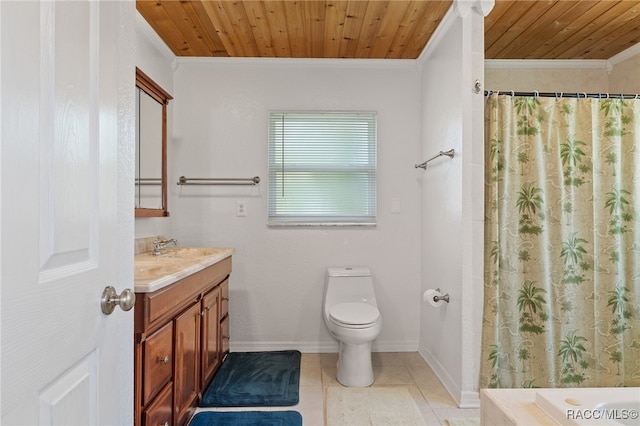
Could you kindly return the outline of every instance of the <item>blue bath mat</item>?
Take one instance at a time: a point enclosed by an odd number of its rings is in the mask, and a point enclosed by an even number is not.
[[[195,415],[188,426],[212,426],[216,425],[231,426],[302,426],[302,418],[301,414],[295,411],[272,411],[268,412],[260,411],[242,411],[238,412],[201,412]]]
[[[301,353],[295,349],[285,351],[251,352],[231,352],[226,357],[211,383],[204,393],[199,405],[203,407],[236,407],[291,406],[297,404],[299,400],[300,366]]]

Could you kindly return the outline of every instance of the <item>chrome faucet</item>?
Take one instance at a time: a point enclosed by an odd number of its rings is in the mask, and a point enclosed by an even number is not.
[[[167,244],[172,243],[177,246],[179,242],[175,239],[165,239],[164,237],[160,236],[154,241],[154,244],[153,255],[158,256],[164,254],[166,247]]]

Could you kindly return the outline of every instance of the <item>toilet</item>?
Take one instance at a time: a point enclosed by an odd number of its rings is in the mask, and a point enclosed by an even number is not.
[[[382,327],[382,320],[376,300],[370,270],[365,267],[332,267],[327,269],[324,303],[324,316],[326,325],[330,333],[339,343],[339,350],[336,379],[343,385],[350,387],[363,387],[370,386],[374,381],[371,357],[371,344],[380,334]]]

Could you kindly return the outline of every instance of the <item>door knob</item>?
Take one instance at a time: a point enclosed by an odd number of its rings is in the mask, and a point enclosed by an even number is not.
[[[102,312],[107,315],[111,314],[118,304],[123,311],[127,311],[133,308],[135,301],[135,293],[130,289],[124,289],[120,295],[118,295],[114,287],[108,285],[104,290],[102,295],[101,304]]]

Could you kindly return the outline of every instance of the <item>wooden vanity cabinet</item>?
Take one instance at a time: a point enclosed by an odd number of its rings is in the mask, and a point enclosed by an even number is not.
[[[186,424],[194,412],[199,400],[221,363],[224,355],[228,350],[228,337],[225,344],[222,335],[228,336],[228,278],[231,271],[231,256],[157,291],[148,293],[136,293],[134,330],[135,334],[134,394],[135,400],[134,407],[135,425],[140,426],[174,425],[181,426]],[[225,318],[227,330],[223,331]]]

